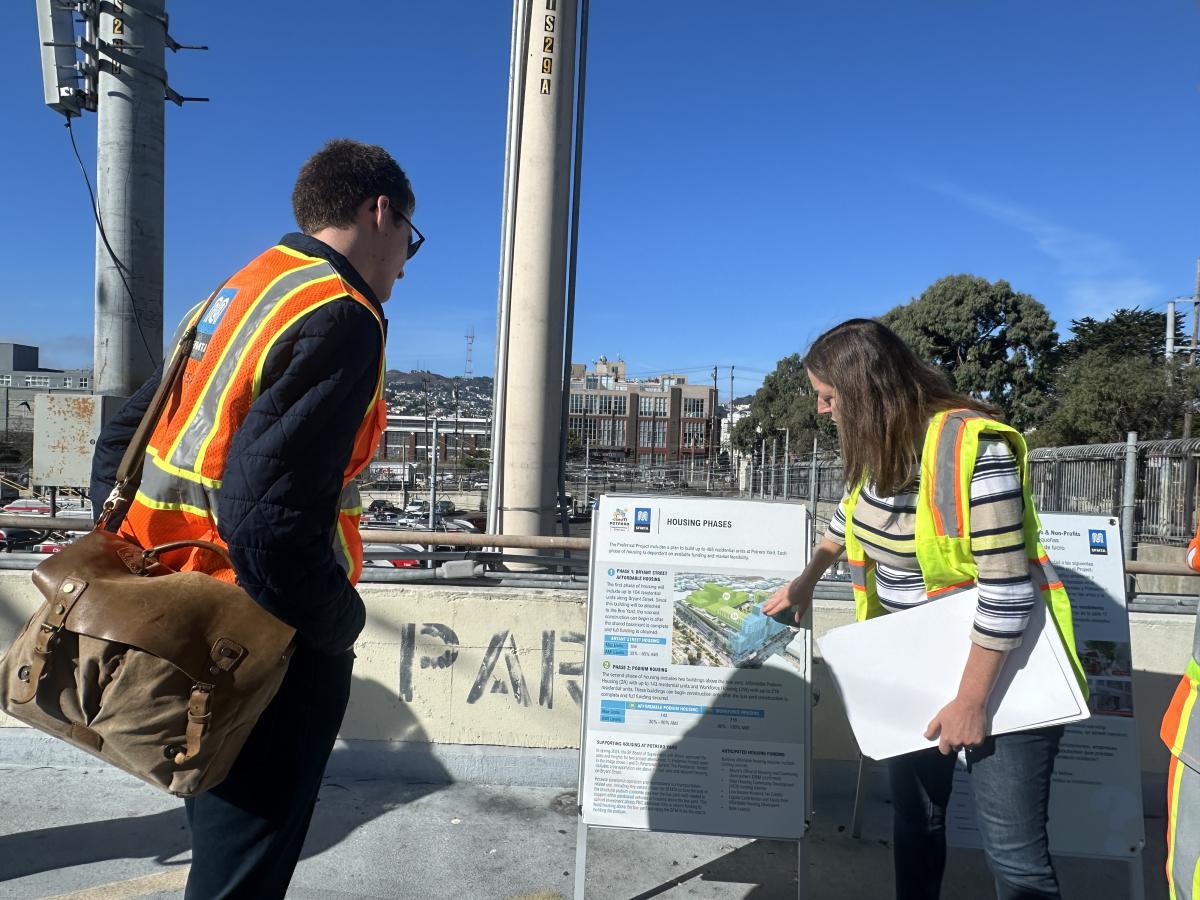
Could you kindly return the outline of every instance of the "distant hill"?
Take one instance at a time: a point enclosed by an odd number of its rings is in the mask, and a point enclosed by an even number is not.
[[[410,371],[388,370],[385,375],[385,392],[390,412],[395,414],[424,415],[427,402],[430,415],[445,415],[455,413],[456,405],[459,416],[485,418],[491,415],[493,381],[492,377],[482,376],[468,379],[419,370]],[[456,385],[458,392],[457,405],[454,395]]]
[[[388,369],[385,375],[385,386],[400,388],[423,389],[424,380],[428,380],[432,389],[436,386],[445,385],[447,390],[451,389],[453,385],[457,380],[461,389],[469,386],[476,391],[485,391],[490,394],[492,390],[493,378],[486,376],[482,376],[465,379],[459,376],[446,376],[423,370],[404,371]]]

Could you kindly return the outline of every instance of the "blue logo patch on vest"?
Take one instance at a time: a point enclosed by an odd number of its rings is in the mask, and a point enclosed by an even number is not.
[[[231,304],[237,293],[237,288],[224,288],[215,297],[197,324],[197,332],[190,356],[194,361],[202,359],[217,328]]]
[[[643,532],[648,533],[651,529],[651,508],[635,508],[634,529],[635,532]]]
[[[1088,529],[1090,555],[1107,555],[1108,551],[1107,544],[1107,535],[1105,531],[1101,529]]]

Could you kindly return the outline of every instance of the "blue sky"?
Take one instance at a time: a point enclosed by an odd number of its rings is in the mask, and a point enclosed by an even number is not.
[[[1194,289],[1200,198],[1196,174],[1200,8],[1185,2],[808,2],[749,7],[731,3],[611,0],[592,4],[574,360],[622,355],[634,375],[683,370],[703,380],[719,364],[722,400],[735,364],[737,395],[753,390],[777,361],[844,317],[880,314],[952,272],[1003,278],[1046,303],[1064,335],[1071,319],[1137,304],[1154,307]],[[335,6],[295,0],[240,4],[219,16],[211,4],[173,3],[171,31],[179,41],[209,44],[209,52],[167,56],[174,88],[213,101],[167,111],[165,318],[170,321],[258,251],[291,228],[289,190],[300,163],[328,137],[347,136],[386,145],[411,175],[419,201],[415,220],[429,239],[390,302],[390,366],[462,374],[468,329],[475,332],[474,372],[492,373],[511,7],[499,2],[457,4],[345,1]],[[7,290],[0,304],[0,338],[41,344],[44,365],[75,366],[90,362],[94,236],[86,193],[59,116],[42,106],[33,2],[26,2],[0,37],[6,132],[0,241]],[[75,126],[89,167],[94,163],[94,115]]]

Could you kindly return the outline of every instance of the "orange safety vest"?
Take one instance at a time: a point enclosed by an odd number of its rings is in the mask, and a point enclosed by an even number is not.
[[[1194,631],[1192,654],[1161,723],[1160,737],[1171,754],[1168,776],[1167,809],[1168,813],[1166,869],[1170,896],[1195,897],[1200,889],[1200,808],[1179,799],[1185,778],[1195,778],[1200,771],[1200,706],[1197,701],[1200,690],[1200,619]],[[1200,531],[1188,546],[1188,563],[1193,568],[1200,569],[1197,563],[1200,552],[1192,553],[1200,547]]]
[[[329,262],[278,244],[262,254],[227,281],[197,323],[202,304],[187,313],[178,334],[195,323],[197,335],[190,359],[149,441],[140,486],[119,531],[145,548],[177,540],[206,540],[225,546],[217,531],[218,496],[232,439],[261,392],[264,365],[277,340],[303,317],[329,302],[358,302],[370,311],[380,325],[380,371],[373,397],[363,416],[344,475],[336,522],[330,522],[335,554],[351,583],[357,583],[362,567],[362,546],[358,526],[362,508],[354,477],[367,466],[386,427],[387,409],[382,392],[385,367],[383,321],[376,307],[338,274]],[[163,553],[162,562],[179,571],[202,571],[227,581],[235,581],[234,571],[216,554],[196,547]]]

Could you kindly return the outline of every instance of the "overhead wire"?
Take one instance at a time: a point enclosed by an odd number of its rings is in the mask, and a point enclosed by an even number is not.
[[[66,120],[66,127],[69,135],[71,146],[87,187],[90,204],[100,237],[105,248],[115,267],[129,299],[132,316],[148,358],[152,363],[155,359],[155,354],[152,350],[143,330],[135,299],[126,276],[131,274],[123,262],[119,259],[108,238],[99,212],[94,190],[86,168],[83,162],[75,140],[70,116]]]

